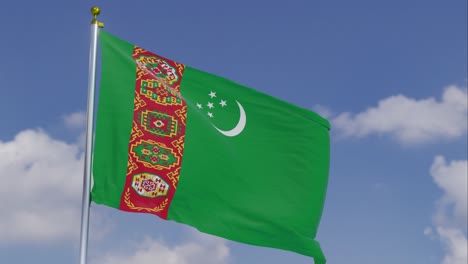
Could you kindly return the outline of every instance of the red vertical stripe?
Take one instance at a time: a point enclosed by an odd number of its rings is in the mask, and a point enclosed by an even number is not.
[[[134,106],[134,116],[131,135],[129,143],[129,151],[126,182],[119,209],[132,212],[152,213],[166,220],[169,206],[176,190],[178,182],[182,160],[185,131],[185,124],[187,108],[185,102],[180,95],[180,84],[185,66],[135,46],[132,57],[137,66]]]

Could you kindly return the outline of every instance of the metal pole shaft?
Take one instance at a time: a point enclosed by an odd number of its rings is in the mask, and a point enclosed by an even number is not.
[[[94,104],[95,88],[96,68],[97,46],[98,31],[99,31],[98,23],[93,23],[91,26],[91,35],[90,48],[88,80],[88,91],[87,114],[86,142],[85,151],[84,176],[83,184],[82,205],[80,244],[80,264],[87,264],[88,235],[89,225],[90,201],[91,175],[92,163],[93,136],[94,126]]]

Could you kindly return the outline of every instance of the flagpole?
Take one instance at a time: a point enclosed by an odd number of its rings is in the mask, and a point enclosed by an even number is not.
[[[96,6],[91,8],[91,13],[93,17],[91,24],[90,52],[89,59],[88,84],[87,120],[84,170],[82,204],[81,221],[80,244],[80,264],[87,264],[88,237],[89,223],[90,201],[91,175],[92,150],[93,144],[94,118],[94,105],[96,70],[97,47],[97,43],[99,28],[103,27],[103,23],[98,21],[97,17],[100,13],[100,8]]]

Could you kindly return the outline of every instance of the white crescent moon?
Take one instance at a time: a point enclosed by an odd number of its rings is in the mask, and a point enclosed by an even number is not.
[[[237,101],[236,102],[238,105],[240,112],[240,117],[238,123],[232,130],[226,131],[222,130],[218,128],[214,125],[212,126],[216,129],[221,133],[226,136],[231,137],[233,137],[241,133],[245,127],[246,123],[246,115],[244,110],[241,104]]]

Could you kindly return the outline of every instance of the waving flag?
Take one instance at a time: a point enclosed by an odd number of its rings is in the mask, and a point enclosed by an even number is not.
[[[203,232],[244,243],[287,250],[314,257],[316,263],[325,264],[325,258],[315,237],[319,224],[326,194],[329,162],[329,122],[315,113],[217,76],[187,66],[160,56],[101,31],[100,36],[102,51],[102,73],[98,109],[93,168],[94,185],[92,192],[92,201],[126,211],[154,214],[164,219],[172,220],[192,226]]]

